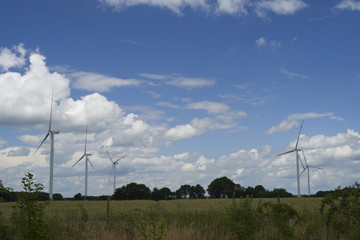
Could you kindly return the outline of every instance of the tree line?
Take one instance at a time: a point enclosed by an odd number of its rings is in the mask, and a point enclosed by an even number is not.
[[[260,198],[293,197],[293,194],[289,193],[283,188],[275,188],[271,191],[266,189],[261,185],[257,185],[254,187],[249,186],[245,188],[239,184],[235,183],[230,179],[225,176],[215,179],[209,184],[206,190],[199,184],[193,185],[186,184],[182,185],[174,192],[167,187],[159,188],[154,187],[152,191],[146,185],[133,182],[116,189],[112,196],[103,195],[101,196],[88,196],[86,200],[105,200],[109,197],[114,200],[154,200],[189,199],[216,198],[242,198],[247,197]],[[19,193],[13,191],[9,188],[4,187],[0,179],[0,201],[16,201]],[[60,193],[56,193],[52,195],[54,200],[84,200],[84,196],[79,193],[75,194],[72,198],[64,198]],[[49,194],[45,192],[38,193],[38,200],[49,200]],[[322,197],[332,191],[319,191],[312,197]]]

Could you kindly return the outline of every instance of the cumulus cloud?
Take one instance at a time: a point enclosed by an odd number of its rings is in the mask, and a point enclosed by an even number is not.
[[[335,8],[342,10],[349,10],[356,11],[360,11],[360,1],[348,0],[342,0],[340,3],[335,6]]]
[[[9,150],[7,154],[7,156],[15,157],[20,156],[28,156],[30,152],[30,149],[26,147],[20,147],[14,150]]]
[[[303,9],[307,7],[307,4],[305,3],[301,0],[264,0],[256,2],[256,11],[258,15],[262,17],[266,16],[266,11],[271,11],[277,14],[282,15],[292,15],[296,13],[298,11]]]
[[[246,15],[248,12],[246,7],[249,5],[249,1],[247,0],[217,0],[217,4],[218,4],[216,11],[217,13],[221,14],[240,15]]]
[[[342,118],[334,115],[334,113],[325,113],[321,114],[317,113],[305,113],[301,114],[294,114],[290,115],[286,120],[281,121],[279,125],[271,127],[269,130],[265,131],[266,134],[272,134],[278,132],[287,131],[299,125],[299,120],[307,119],[326,118],[332,119],[335,120],[342,120]]]
[[[88,91],[92,91],[105,92],[111,90],[111,88],[115,87],[119,87],[138,86],[141,84],[141,81],[134,79],[124,79],[111,77],[96,73],[88,72],[83,72],[79,71],[81,72],[77,72],[69,74],[69,77],[73,79],[74,80],[73,87],[77,89],[87,90]]]
[[[18,67],[20,67],[24,65],[26,61],[25,57],[26,53],[26,49],[24,48],[24,44],[20,43],[20,44],[14,47],[14,51],[5,47],[4,48],[0,48],[0,66],[3,71],[8,71],[9,68]]]

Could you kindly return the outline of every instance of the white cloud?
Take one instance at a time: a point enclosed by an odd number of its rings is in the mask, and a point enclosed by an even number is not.
[[[185,124],[187,125],[178,125],[168,130],[164,133],[164,137],[169,140],[172,141],[176,141],[193,137],[194,136],[198,136],[202,134],[200,131],[195,128],[190,124]]]
[[[9,150],[7,154],[7,156],[11,157],[24,156],[28,156],[30,152],[30,149],[26,147],[20,147],[18,148],[13,150]]]
[[[335,6],[335,8],[343,10],[349,10],[356,11],[360,11],[360,1],[348,0],[342,0],[340,3]]]
[[[246,8],[246,5],[250,4],[248,0],[217,0],[217,4],[218,4],[216,11],[217,13],[224,14],[224,13],[234,15],[246,15],[248,12]]]
[[[1,148],[8,143],[6,142],[8,141],[6,141],[0,137],[0,148]]]
[[[181,10],[186,7],[190,7],[193,9],[199,9],[197,8],[206,9],[207,7],[206,0],[134,0],[130,1],[122,0],[99,0],[99,1],[108,5],[115,8],[115,9],[119,10],[123,8],[130,7],[138,5],[146,5],[155,7],[166,8],[174,12],[179,15],[183,15],[182,14]]]
[[[143,77],[150,79],[159,81],[160,83],[177,87],[188,89],[200,88],[204,87],[208,87],[212,86],[216,84],[216,81],[211,79],[203,78],[197,78],[185,77],[177,75],[163,75],[155,74],[141,73],[140,75]]]
[[[268,45],[267,44],[267,42],[265,38],[264,37],[260,37],[260,38],[256,40],[256,45],[260,47]]]
[[[271,127],[269,130],[265,131],[266,134],[272,134],[277,132],[286,131],[287,131],[299,125],[299,120],[308,119],[325,118],[329,118],[335,120],[342,120],[342,118],[340,117],[335,116],[334,113],[325,113],[321,114],[317,113],[305,113],[301,114],[294,114],[290,115],[287,119],[283,120],[279,125]]]
[[[264,48],[267,47],[274,50],[280,47],[281,47],[281,42],[273,40],[268,41],[266,38],[262,37],[261,37],[255,41],[256,46],[260,48]]]
[[[255,11],[259,17],[266,17],[266,12],[271,11],[280,15],[292,15],[308,6],[301,0],[260,0],[256,1],[244,0],[219,0],[215,1],[199,0],[168,0],[170,1],[162,0],[135,0],[131,1],[121,0],[97,0],[104,4],[114,8],[115,10],[119,10],[138,5],[145,5],[153,7],[158,7],[168,9],[180,16],[184,15],[182,11],[186,6],[194,10],[201,10],[216,15],[223,14],[227,14],[235,16],[244,16],[248,15],[249,11]]]
[[[26,61],[25,57],[26,53],[26,51],[24,47],[24,44],[20,43],[20,44],[14,47],[14,51],[5,47],[6,48],[0,48],[0,67],[1,67],[3,71],[8,71],[9,68],[16,67],[20,67],[24,65]]]
[[[76,72],[68,75],[74,80],[73,87],[79,89],[90,91],[106,92],[107,91],[114,87],[118,87],[139,86],[141,83],[141,81],[134,79],[123,79],[111,77],[96,73],[88,72]]]
[[[229,110],[229,106],[228,106],[225,104],[217,102],[206,101],[202,101],[200,102],[188,103],[186,107],[190,109],[201,110],[205,110],[209,112],[214,114],[227,112]]]
[[[307,79],[308,77],[308,76],[301,74],[293,72],[291,72],[285,69],[281,69],[280,72],[287,76],[287,77],[291,79],[294,78],[300,78]]]
[[[256,5],[257,10],[256,11],[259,16],[262,17],[266,16],[266,11],[271,11],[277,14],[282,15],[292,15],[301,10],[307,7],[307,4],[305,3],[301,0],[263,0],[257,2]]]

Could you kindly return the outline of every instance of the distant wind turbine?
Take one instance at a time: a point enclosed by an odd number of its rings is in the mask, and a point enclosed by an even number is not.
[[[105,149],[106,152],[109,158],[112,163],[112,166],[110,174],[109,181],[110,183],[110,180],[111,176],[113,170],[114,172],[114,192],[115,194],[116,186],[116,166],[121,159],[127,156],[125,155],[124,155],[118,159],[114,161],[113,160],[110,155],[108,151]]]
[[[280,154],[276,155],[276,157],[290,153],[295,152],[296,152],[296,157],[297,173],[297,187],[298,197],[300,197],[300,182],[299,165],[299,156],[298,152],[302,150],[300,149],[298,149],[298,144],[300,135],[302,128],[302,127],[304,120],[302,120],[302,121],[299,132],[296,144],[294,149]]]
[[[85,140],[85,144],[84,153],[79,159],[71,168],[71,169],[79,162],[85,157],[85,200],[87,196],[88,174],[88,161],[94,170],[94,168],[92,164],[88,157],[89,156],[91,156],[91,154],[87,153],[86,147],[87,141],[87,125],[86,127]]]
[[[38,147],[35,152],[36,153],[40,147],[41,147],[44,142],[49,136],[50,134],[50,140],[51,144],[50,151],[50,170],[49,189],[49,195],[50,199],[53,199],[53,177],[54,159],[54,134],[58,134],[61,132],[59,131],[55,131],[51,129],[52,120],[52,116],[53,98],[53,92],[52,90],[51,107],[50,116],[49,127],[48,131],[44,138]]]
[[[308,179],[308,196],[310,196],[310,173],[309,169],[312,168],[314,168],[322,170],[324,169],[318,167],[312,166],[307,164],[307,162],[303,148],[301,151],[302,151],[305,163],[305,166],[303,166],[303,170],[300,175],[301,175],[306,171],[307,171]]]

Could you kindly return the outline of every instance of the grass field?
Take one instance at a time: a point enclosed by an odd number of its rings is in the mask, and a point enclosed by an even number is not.
[[[110,201],[110,215],[107,223],[107,201],[54,201],[45,209],[47,221],[50,225],[50,239],[174,239],[251,239],[348,239],[343,236],[335,235],[326,226],[319,211],[321,204],[321,198],[290,198],[288,199],[281,199],[281,203],[285,203],[295,209],[298,215],[296,218],[289,217],[288,222],[278,223],[271,220],[275,215],[256,215],[261,218],[269,216],[269,219],[260,219],[256,220],[260,225],[253,224],[256,228],[252,235],[242,226],[234,224],[232,211],[239,209],[245,213],[249,209],[234,208],[234,203],[243,206],[245,199],[211,199],[156,201],[145,200],[121,201]],[[10,224],[10,217],[12,213],[12,207],[16,203],[0,203],[1,219],[0,223]],[[276,203],[278,199],[255,199],[250,202],[254,209],[266,202]],[[252,213],[250,212],[243,217],[247,219]],[[253,227],[246,222],[244,226]]]

